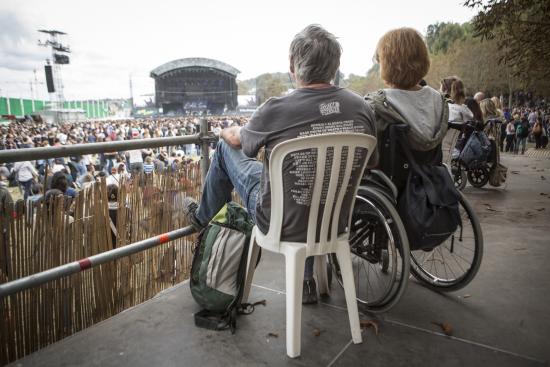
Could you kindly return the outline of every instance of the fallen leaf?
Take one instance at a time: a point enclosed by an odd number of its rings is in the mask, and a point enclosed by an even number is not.
[[[452,335],[453,331],[453,329],[451,325],[447,323],[441,323],[432,321],[432,325],[433,324],[440,327],[445,335],[450,336]]]
[[[463,295],[463,298],[469,298],[472,296],[470,294],[467,294]]]
[[[378,336],[379,330],[378,325],[375,321],[371,320],[361,320],[360,323],[360,327],[366,329],[370,327],[372,327],[374,330],[376,336]]]
[[[496,210],[491,207],[487,207],[486,210],[494,212],[498,211]]]
[[[279,334],[278,336],[278,333],[274,332],[269,332],[267,336],[269,337],[273,337],[278,338]]]
[[[315,328],[314,330],[313,328],[313,335],[317,337],[321,335],[321,331],[319,329]]]
[[[511,171],[512,174],[519,174],[519,171]]]

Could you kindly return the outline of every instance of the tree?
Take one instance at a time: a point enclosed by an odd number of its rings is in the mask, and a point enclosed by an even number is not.
[[[429,50],[432,54],[445,53],[449,50],[450,46],[456,41],[465,39],[471,32],[470,27],[468,23],[461,25],[457,23],[448,23],[442,22],[429,25],[427,29],[426,40]]]
[[[364,95],[382,88],[384,88],[384,83],[380,76],[379,68],[379,64],[374,64],[364,76],[354,74],[350,74],[347,79],[344,79],[341,85],[352,90],[360,95]]]
[[[248,80],[243,80],[245,81],[237,80],[238,92],[239,95],[247,95],[251,93],[251,89],[253,89],[253,86],[250,79]]]
[[[550,1],[546,0],[465,0],[464,5],[468,7],[481,9],[472,21],[474,35],[484,40],[496,40],[499,48],[502,52],[499,58],[499,63],[508,65],[514,70],[514,75],[531,81],[550,77]]]
[[[272,74],[262,74],[256,78],[256,96],[257,104],[259,105],[265,102],[268,98],[273,97],[281,96],[288,89],[279,76]]]

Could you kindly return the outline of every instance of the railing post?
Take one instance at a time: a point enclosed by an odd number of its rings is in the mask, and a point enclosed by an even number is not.
[[[200,122],[200,133],[199,135],[201,143],[201,162],[200,160],[201,175],[203,186],[206,179],[206,177],[210,164],[209,152],[210,146],[210,142],[207,138],[209,131],[209,126],[207,118],[202,118]]]

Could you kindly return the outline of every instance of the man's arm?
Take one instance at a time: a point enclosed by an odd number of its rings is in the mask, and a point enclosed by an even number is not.
[[[221,130],[220,137],[228,144],[233,148],[236,149],[241,149],[241,142],[240,131],[241,127],[239,126],[235,126],[227,128]]]

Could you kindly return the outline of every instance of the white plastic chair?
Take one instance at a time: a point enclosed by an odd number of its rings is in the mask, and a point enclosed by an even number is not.
[[[376,145],[376,139],[370,135],[355,133],[336,133],[297,138],[279,144],[271,151],[269,172],[271,180],[271,210],[269,230],[267,234],[262,233],[256,225],[253,229],[249,254],[247,274],[243,296],[243,302],[247,302],[259,249],[258,245],[267,250],[283,254],[286,261],[286,336],[287,353],[290,358],[299,357],[301,349],[301,316],[303,280],[306,256],[317,256],[316,261],[328,253],[335,253],[341,268],[353,342],[357,344],[362,342],[349,243],[349,230],[353,208],[349,208],[348,226],[345,233],[338,235],[338,219],[342,210],[342,205],[351,176],[356,148],[364,148],[368,151],[365,160],[359,163],[357,178],[362,177],[367,161]],[[290,153],[312,148],[317,148],[317,160],[307,229],[307,242],[303,243],[281,241],[283,214],[283,179],[282,170],[284,158]],[[327,151],[331,146],[334,150],[330,177],[324,177]],[[323,212],[319,213],[324,180],[329,180],[325,204]],[[360,179],[349,188],[355,198]],[[319,242],[315,242],[318,229],[318,218],[322,218],[321,223]],[[347,159],[343,160],[342,149],[348,147]],[[341,168],[343,172],[343,180],[338,188],[338,183]],[[326,279],[319,282],[326,285]],[[326,276],[326,265],[325,271],[320,272]]]

